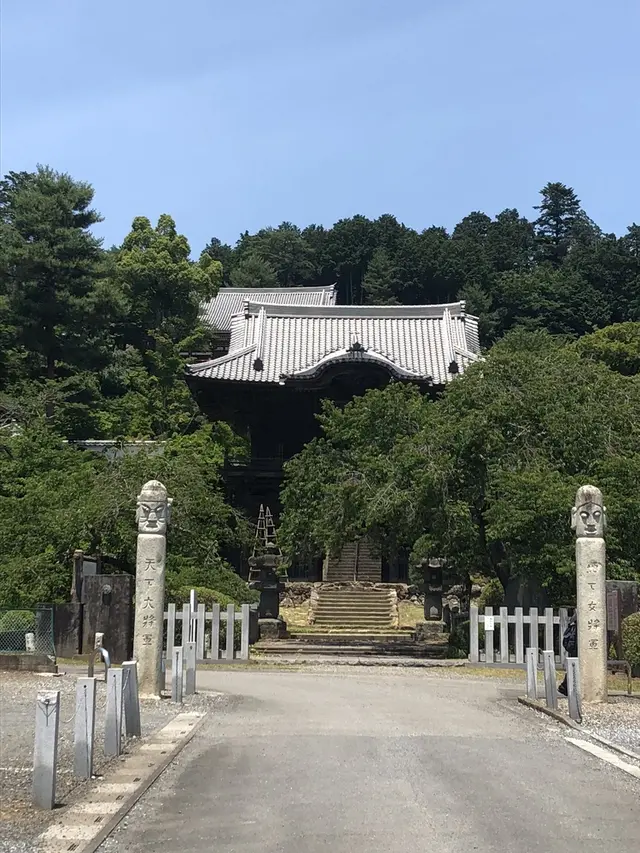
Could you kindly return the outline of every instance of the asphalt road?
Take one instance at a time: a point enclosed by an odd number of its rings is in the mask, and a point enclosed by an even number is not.
[[[143,798],[112,837],[101,847],[101,853],[189,853],[320,853],[390,853],[413,850],[550,853],[636,853],[640,848],[640,782],[565,743],[565,730],[508,699],[496,684],[415,671],[341,669],[336,672],[199,672],[199,686],[230,694],[226,709],[215,713],[175,763]]]

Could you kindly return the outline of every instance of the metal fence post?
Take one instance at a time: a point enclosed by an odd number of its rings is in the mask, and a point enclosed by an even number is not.
[[[178,703],[182,703],[183,699],[183,648],[181,646],[173,648],[172,669],[171,696],[173,702]]]
[[[107,696],[104,741],[104,752],[106,756],[116,756],[121,754],[122,715],[123,703],[122,678],[123,674],[121,669],[110,669],[108,673],[107,686]]]
[[[553,649],[543,651],[544,676],[545,684],[545,696],[547,708],[557,709],[558,705],[558,699],[555,662],[555,655]]]
[[[37,694],[32,797],[35,806],[45,809],[53,809],[55,804],[56,771],[60,707],[60,691],[45,691]]]
[[[579,723],[582,723],[580,688],[579,665],[579,659],[576,657],[566,657],[567,686],[567,693],[569,714],[572,719]]]
[[[97,681],[92,677],[81,677],[77,679],[75,724],[74,731],[74,776],[83,779],[90,779],[93,773],[94,735],[95,729],[96,694]]]
[[[141,730],[140,709],[137,672],[137,660],[124,662],[122,665],[123,679],[123,696],[124,718],[125,733],[126,737],[141,737]]]
[[[525,655],[526,661],[526,692],[527,698],[535,700],[537,697],[537,649],[527,647]]]
[[[196,691],[196,643],[192,641],[185,644],[185,695],[193,695]]]

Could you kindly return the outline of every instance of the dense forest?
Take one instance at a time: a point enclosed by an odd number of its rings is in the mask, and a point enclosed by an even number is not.
[[[640,421],[636,376],[640,363],[640,227],[632,224],[624,236],[603,233],[584,211],[574,190],[558,182],[542,188],[533,222],[509,208],[494,218],[472,211],[450,232],[436,225],[419,232],[389,216],[344,218],[331,227],[284,224],[241,235],[233,248],[213,237],[197,258],[169,214],[154,223],[137,216],[121,245],[105,249],[93,231],[100,220],[89,184],[41,166],[35,172],[8,173],[0,189],[0,604],[64,597],[68,589],[69,560],[74,547],[103,551],[124,568],[130,568],[134,533],[129,517],[138,487],[150,475],[165,480],[175,500],[170,579],[173,591],[193,583],[237,598],[242,595],[219,554],[247,542],[248,524],[226,501],[219,474],[225,454],[242,446],[225,424],[206,424],[184,383],[185,352],[207,352],[211,331],[199,323],[197,306],[224,285],[247,287],[288,286],[337,282],[341,303],[415,304],[465,299],[468,311],[478,315],[487,360],[456,381],[436,404],[429,406],[409,390],[393,387],[357,400],[342,412],[326,409],[323,437],[290,463],[283,499],[286,508],[282,536],[291,554],[340,545],[341,537],[368,534],[390,551],[399,543],[448,554],[465,571],[475,565],[506,583],[510,576],[536,571],[548,585],[559,572],[569,573],[564,513],[576,482],[589,475],[612,485],[611,519],[618,571],[632,574],[638,553],[633,532],[619,524],[623,511],[636,510],[636,426]],[[72,449],[65,441],[85,439],[148,439],[165,442],[163,454],[144,453],[116,461]],[[361,444],[378,406],[387,414],[379,418],[380,443]],[[299,483],[313,477],[313,501],[304,500]],[[541,489],[533,516],[525,495]],[[513,526],[512,506],[522,506],[521,527]],[[531,532],[549,531],[549,544]]]

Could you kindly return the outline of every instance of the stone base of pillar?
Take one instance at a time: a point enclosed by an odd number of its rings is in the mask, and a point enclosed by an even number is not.
[[[445,631],[445,623],[441,621],[418,622],[416,625],[414,637],[417,642],[423,642],[441,638]]]
[[[259,635],[261,640],[268,639],[285,639],[289,638],[289,634],[287,630],[287,625],[285,621],[279,618],[274,619],[270,618],[258,619]]]

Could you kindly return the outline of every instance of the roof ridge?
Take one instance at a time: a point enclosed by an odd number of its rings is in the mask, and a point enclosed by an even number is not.
[[[465,313],[461,302],[449,303],[439,303],[420,305],[308,305],[256,302],[246,299],[243,304],[243,314],[258,314],[261,309],[265,309],[268,315],[276,317],[294,316],[299,317],[359,317],[364,319],[405,318],[444,318],[447,312],[452,316],[463,318],[472,316]]]

